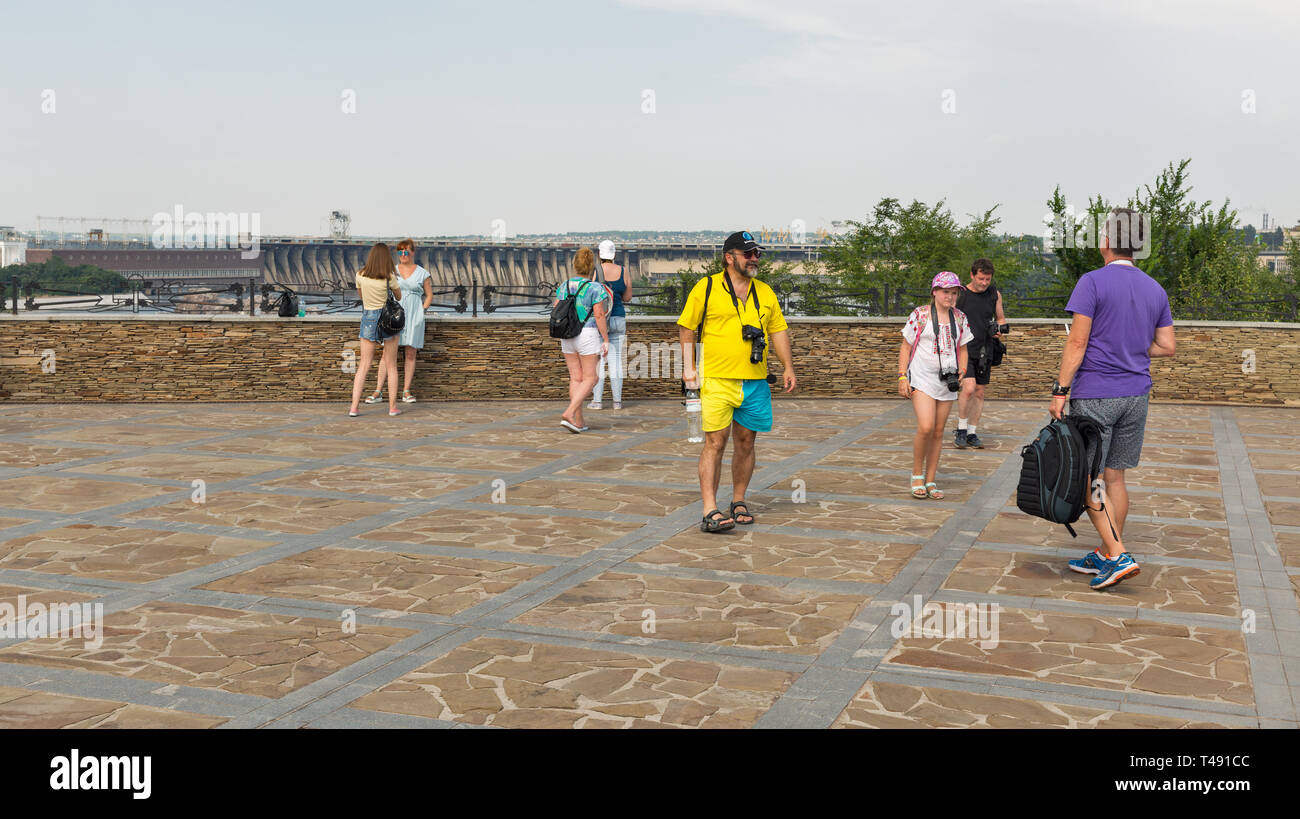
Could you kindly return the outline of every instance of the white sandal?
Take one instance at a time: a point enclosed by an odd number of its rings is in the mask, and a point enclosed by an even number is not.
[[[381,391],[377,391],[364,399],[364,403],[371,404],[381,403],[383,399]]]
[[[913,498],[922,499],[928,498],[928,491],[925,485],[925,475],[911,475],[912,484],[910,492]],[[921,482],[921,486],[916,485],[917,480]]]

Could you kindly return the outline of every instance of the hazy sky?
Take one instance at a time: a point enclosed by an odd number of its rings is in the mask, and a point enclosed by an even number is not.
[[[645,0],[570,2],[370,2],[254,3],[7,3],[0,54],[0,223],[34,229],[37,215],[149,218],[162,210],[259,213],[263,235],[320,233],[330,209],[349,209],[358,235],[489,233],[499,218],[509,234],[616,229],[716,229],[778,227],[801,218],[811,232],[835,219],[861,219],[881,196],[948,201],[958,217],[999,203],[1007,230],[1035,232],[1055,184],[1081,207],[1090,193],[1123,200],[1172,160],[1188,156],[1198,198],[1232,201],[1258,227],[1262,210],[1291,225],[1300,220],[1298,53],[1300,6],[1293,3],[1105,0],[890,3],[819,0]],[[345,113],[349,88],[355,94],[355,113]]]

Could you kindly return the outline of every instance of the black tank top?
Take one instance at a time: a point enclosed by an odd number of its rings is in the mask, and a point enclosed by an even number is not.
[[[996,315],[996,306],[999,292],[995,284],[991,284],[985,291],[978,293],[968,290],[963,290],[958,299],[957,306],[968,318],[973,338],[972,345],[976,347],[981,344],[989,337],[988,330],[990,322]]]

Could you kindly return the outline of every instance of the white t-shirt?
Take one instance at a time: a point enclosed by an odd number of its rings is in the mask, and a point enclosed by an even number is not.
[[[933,321],[930,316],[930,305],[915,308],[902,331],[903,336],[909,346],[915,344],[915,350],[908,372],[910,386],[923,392],[937,400],[955,400],[959,393],[951,391],[939,380],[940,362],[949,368],[958,369],[960,365],[959,348],[974,339],[964,312],[953,308],[951,312],[956,324],[958,340],[954,345],[949,322],[940,322],[937,353]],[[920,341],[916,342],[919,331]]]

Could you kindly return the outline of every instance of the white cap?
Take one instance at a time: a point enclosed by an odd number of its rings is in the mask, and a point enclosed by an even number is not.
[[[615,257],[615,245],[613,241],[608,239],[599,242],[599,258],[602,260],[613,260]]]

